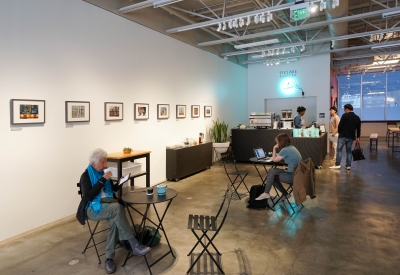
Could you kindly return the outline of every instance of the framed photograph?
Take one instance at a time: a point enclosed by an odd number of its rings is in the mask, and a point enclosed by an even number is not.
[[[211,117],[212,115],[212,106],[204,106],[204,117]]]
[[[176,118],[185,118],[186,116],[186,105],[176,105]]]
[[[15,99],[11,99],[11,124],[34,124],[45,123],[45,100],[37,100]]]
[[[324,124],[320,124],[320,127],[319,125],[321,132],[321,133],[325,133],[326,132],[325,125]]]
[[[66,123],[81,122],[89,122],[90,120],[90,102],[84,101],[67,101],[66,100],[65,105]]]
[[[191,105],[191,116],[192,118],[196,118],[200,117],[200,105]]]
[[[123,120],[123,103],[111,102],[105,102],[105,110],[104,108],[105,114],[105,121],[110,121]]]
[[[145,120],[149,119],[149,104],[141,103],[135,103],[134,106],[134,119],[137,120]]]
[[[169,104],[157,104],[157,119],[168,119],[169,117],[170,107],[169,109]]]

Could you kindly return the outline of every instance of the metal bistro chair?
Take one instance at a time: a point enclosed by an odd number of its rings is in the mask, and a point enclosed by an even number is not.
[[[312,168],[308,173],[308,177],[310,177],[314,179],[315,182],[315,172],[314,165],[311,158],[309,158],[307,159],[299,161],[302,162],[306,164],[311,161],[310,165]],[[283,202],[286,207],[285,200],[288,203],[294,213],[296,212],[294,208],[288,198],[284,197],[285,198],[282,198],[283,194],[281,194],[281,195],[276,203],[276,204],[279,202]],[[294,190],[293,187],[294,184],[298,184],[301,185],[304,183],[300,182],[295,182],[295,179],[292,184],[287,183],[285,183],[289,185],[287,189],[286,190],[288,194],[292,194]],[[296,173],[300,173],[301,171],[301,167],[298,165],[296,165],[293,172],[293,176]],[[300,205],[303,207],[305,206],[300,201]],[[305,188],[304,191],[305,192],[306,192]]]
[[[221,158],[220,161],[223,165],[227,176],[234,191],[236,196],[240,199],[245,196],[247,195],[245,194],[239,194],[237,190],[243,182],[248,194],[250,192],[244,180],[246,180],[245,179],[249,173],[249,171],[245,170],[239,170],[236,164],[236,160],[234,159],[234,155],[232,151],[228,149],[228,152],[224,153],[221,154]]]
[[[97,247],[100,244],[107,241],[107,238],[101,241],[96,241],[94,236],[110,229],[107,227],[108,228],[97,231],[100,221],[91,221],[91,222],[96,224],[92,228],[93,224],[91,226],[90,224],[90,220],[86,217],[85,219],[88,226],[89,231],[90,235],[89,239],[83,251],[82,250],[82,254],[86,252],[87,249],[94,247],[98,258],[99,264],[101,264],[101,260],[100,257],[104,255],[105,255],[105,253],[99,254]],[[77,183],[77,186],[79,189],[78,193],[81,197],[82,199],[83,195],[81,185],[80,183]],[[89,244],[92,242],[92,245]]]
[[[196,215],[190,214],[188,218],[188,229],[190,229],[197,239],[196,243],[187,256],[191,256],[191,265],[186,274],[188,275],[193,268],[200,259],[202,255],[206,252],[222,274],[225,274],[221,266],[221,254],[213,243],[214,240],[218,234],[222,227],[226,219],[233,194],[232,187],[230,184],[228,184],[224,196],[223,200],[219,209],[216,216],[200,215]],[[204,248],[195,260],[193,252],[199,243]],[[217,254],[215,259],[208,249],[210,245],[213,247]],[[223,215],[222,219],[218,220],[219,217],[225,206],[225,211]],[[200,230],[202,233],[200,237],[196,232],[196,230]],[[206,235],[210,232],[214,232],[212,236]],[[219,224],[216,223],[220,220]]]

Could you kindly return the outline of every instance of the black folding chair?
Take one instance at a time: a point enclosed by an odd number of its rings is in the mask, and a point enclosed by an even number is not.
[[[221,266],[221,260],[220,258],[221,254],[213,243],[214,240],[218,234],[222,227],[226,219],[228,212],[233,193],[232,190],[232,185],[228,184],[228,186],[225,192],[223,200],[219,209],[216,216],[200,215],[196,215],[190,214],[188,220],[188,229],[190,229],[197,239],[197,242],[188,254],[188,256],[191,256],[191,265],[186,274],[189,274],[190,272],[205,252],[209,255],[211,259],[215,264],[222,274],[225,274]],[[193,252],[199,243],[204,248],[195,260]],[[217,254],[217,259],[215,259],[208,249],[210,245],[213,247]],[[218,218],[224,208],[225,206],[225,211],[222,218],[219,224],[217,224]],[[196,230],[200,230],[202,233],[200,237],[196,232]],[[214,232],[212,236],[207,235],[208,232]]]
[[[86,223],[88,226],[90,237],[83,251],[82,250],[82,254],[86,252],[87,249],[94,247],[99,261],[99,264],[101,264],[101,261],[100,257],[106,254],[105,253],[99,254],[99,252],[96,246],[107,241],[107,238],[103,240],[99,241],[95,241],[95,236],[105,231],[109,231],[109,227],[106,228],[101,230],[98,230],[98,228],[100,221],[90,221],[86,216]],[[77,186],[79,189],[78,193],[81,197],[82,199],[83,195],[81,185],[80,183],[77,183]],[[93,223],[92,225],[89,223]],[[94,227],[92,227],[93,225],[94,223]],[[91,245],[89,244],[92,243]]]
[[[282,196],[284,195],[282,193],[281,195],[276,203],[281,202],[283,202],[286,207],[285,200],[288,203],[294,213],[296,212],[294,209],[294,208],[288,198]],[[294,182],[290,184],[289,183],[285,183],[289,185],[287,189],[286,190],[288,194],[291,194],[293,191],[293,184],[296,182]],[[305,163],[311,162],[311,167],[314,167],[314,165],[311,158],[309,158],[307,159],[299,161]],[[315,178],[314,172],[313,168],[310,172],[310,176],[314,178]],[[298,168],[298,166],[297,164],[294,168],[294,174]],[[301,203],[299,204],[303,207],[305,206]],[[301,182],[300,184],[302,184]]]
[[[222,153],[220,161],[223,165],[227,176],[233,189],[233,190],[238,198],[240,199],[245,196],[247,195],[245,194],[239,194],[237,190],[243,182],[248,194],[250,192],[244,180],[250,172],[246,170],[239,170],[236,164],[236,160],[235,160],[233,152],[230,150],[226,153]]]

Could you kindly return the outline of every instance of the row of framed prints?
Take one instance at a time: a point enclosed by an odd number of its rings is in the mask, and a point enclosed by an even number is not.
[[[45,100],[35,100],[13,99],[11,101],[11,124],[26,124],[45,123]],[[84,101],[65,101],[65,119],[66,123],[81,122],[90,122],[90,102]],[[104,102],[104,117],[105,121],[112,121],[123,120],[123,103],[117,102]],[[145,103],[134,103],[134,120],[145,120],[149,119],[149,104]],[[170,104],[157,104],[157,119],[168,119],[170,116]],[[186,118],[186,105],[176,105],[176,118],[179,119]],[[200,118],[200,105],[191,105],[191,118]],[[204,117],[212,117],[212,106],[204,106]]]

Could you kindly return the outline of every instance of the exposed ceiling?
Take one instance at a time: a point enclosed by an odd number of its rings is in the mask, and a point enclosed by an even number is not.
[[[183,0],[156,8],[152,6],[161,0],[83,0],[157,31],[243,66],[256,62],[262,62],[273,65],[280,62],[291,61],[304,57],[328,52],[332,54],[332,64],[337,75],[351,72],[362,73],[368,71],[384,71],[400,69],[400,6],[400,0],[312,0],[308,1],[280,0]],[[310,13],[310,18],[293,22],[290,17],[290,7],[312,6],[317,10]],[[237,49],[239,45],[272,40],[267,44]]]

